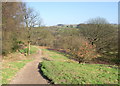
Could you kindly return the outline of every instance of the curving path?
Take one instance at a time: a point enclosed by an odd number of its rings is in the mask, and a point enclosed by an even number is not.
[[[35,56],[36,59],[33,61],[25,65],[17,74],[13,79],[10,84],[48,84],[47,80],[43,78],[41,74],[39,73],[39,69],[38,68],[39,62],[41,62],[42,61],[41,56],[42,58],[41,54],[41,50],[39,50],[39,51]]]

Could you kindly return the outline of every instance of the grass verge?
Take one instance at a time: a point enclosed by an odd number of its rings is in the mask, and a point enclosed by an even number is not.
[[[9,84],[10,82],[19,70],[24,67],[27,63],[34,60],[34,54],[37,53],[38,49],[38,47],[36,46],[31,46],[31,55],[29,56],[25,56],[22,54],[18,52],[13,53],[7,56],[4,56],[2,64],[2,84]],[[25,49],[21,49],[21,52],[25,53],[26,51],[26,47]]]
[[[31,60],[19,60],[21,61],[7,62],[3,63],[2,66],[2,84],[8,84],[19,70],[25,66],[28,62],[33,61]]]

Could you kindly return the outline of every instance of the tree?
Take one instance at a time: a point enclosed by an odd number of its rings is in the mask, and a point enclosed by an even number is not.
[[[31,33],[32,31],[31,38],[32,42],[31,43],[36,45],[43,46],[47,46],[52,47],[53,43],[54,37],[50,31],[49,30],[49,29],[41,27],[36,27],[33,29],[32,29]]]
[[[96,44],[94,45],[96,45],[97,52],[106,55],[104,54],[109,55],[110,55],[109,52],[117,52],[118,49],[117,48],[118,41],[117,40],[118,37],[116,36],[118,36],[117,33],[118,35],[117,30],[118,32],[117,27],[115,27],[107,22],[108,21],[103,18],[94,18],[96,19],[92,19],[87,22],[89,23],[85,25],[80,27],[80,33],[81,33],[89,40],[92,45]]]
[[[15,49],[16,51],[15,46],[17,45],[13,45],[17,42],[17,40],[13,40],[17,38],[17,34],[16,36],[17,31],[21,28],[21,25],[23,21],[22,22],[23,18],[23,17],[21,13],[22,12],[21,7],[21,2],[2,2],[2,53],[4,54],[8,54],[6,53],[11,52]]]
[[[101,17],[96,17],[98,18],[89,19],[87,22],[87,24],[109,24],[109,23],[106,19]]]
[[[74,57],[74,59],[76,59],[79,63],[84,62],[88,62],[94,58],[97,58],[97,55],[95,47],[97,46],[89,44],[89,42],[88,41],[83,38],[85,37],[79,38],[81,37],[77,38],[74,38],[73,41],[75,42],[72,43],[70,51],[71,55],[75,56]]]
[[[3,41],[2,42],[4,43],[2,43],[3,48],[2,53],[5,54],[9,53],[10,52],[14,51],[19,48],[18,47],[17,45],[18,41],[22,41],[26,42],[26,40],[27,40],[29,47],[28,45],[29,50],[28,54],[30,54],[30,50],[31,36],[32,32],[31,31],[32,28],[41,24],[42,23],[41,18],[40,18],[38,13],[36,13],[33,9],[26,6],[26,3],[20,2],[3,2],[2,5],[2,37]]]
[[[25,26],[27,29],[28,35],[27,39],[28,37],[28,55],[30,55],[30,51],[31,39],[31,33],[32,35],[31,29],[37,25],[40,25],[40,21],[39,18],[40,20],[39,15],[39,14],[35,12],[32,8],[26,6],[25,2],[22,6],[23,6],[24,18]],[[39,23],[38,21],[39,20]]]

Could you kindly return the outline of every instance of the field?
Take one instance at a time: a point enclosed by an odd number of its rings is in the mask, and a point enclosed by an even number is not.
[[[63,61],[67,59],[68,58],[63,55],[63,54],[53,51],[55,52],[47,50],[43,50],[44,55],[45,53],[49,55],[52,58],[56,60],[46,61],[44,61],[41,63],[42,65],[41,69],[44,75],[48,77],[51,81],[51,83],[58,84],[118,84],[118,67],[114,65],[95,64],[83,64],[85,63],[80,64],[70,61]],[[62,59],[60,62],[60,58]]]

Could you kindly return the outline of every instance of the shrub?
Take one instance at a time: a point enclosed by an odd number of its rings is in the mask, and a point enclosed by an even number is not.
[[[68,53],[73,56],[71,57],[79,62],[79,63],[88,61],[92,60],[92,59],[97,57],[96,48],[95,50],[95,45],[92,45],[88,43],[88,42],[83,39],[80,40],[76,42],[74,38],[74,42],[71,46],[71,48],[72,49],[66,50],[70,52]]]
[[[20,49],[19,52],[22,53],[28,53],[28,48],[23,48],[25,49]]]
[[[76,56],[76,59],[80,62],[78,63],[83,62],[84,62],[92,60],[92,59],[97,57],[95,46],[96,45],[92,45],[86,42],[84,43],[86,44],[83,44],[79,47],[77,51],[73,51],[73,52]]]

